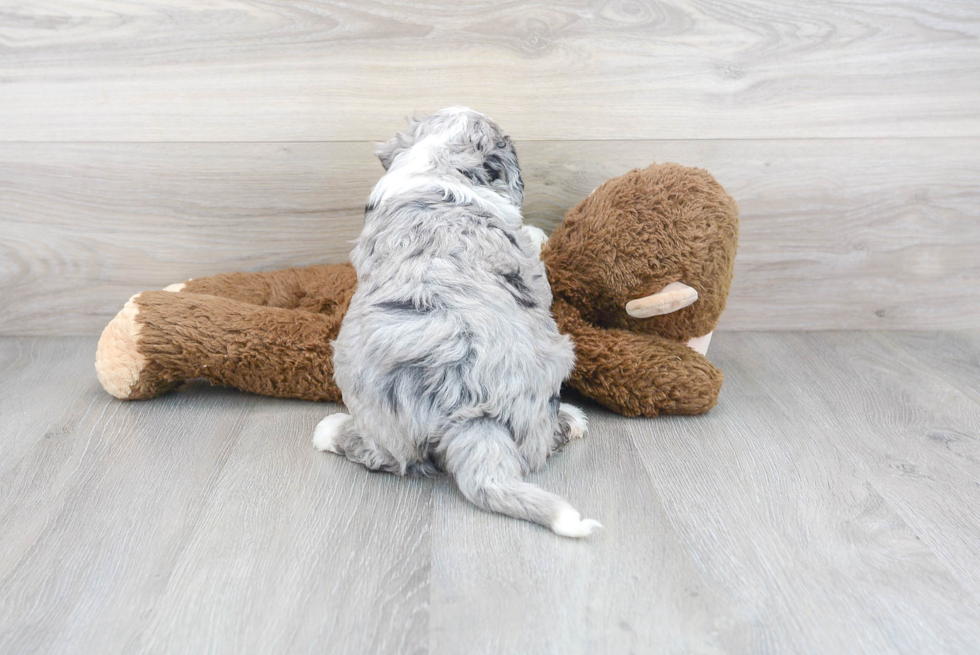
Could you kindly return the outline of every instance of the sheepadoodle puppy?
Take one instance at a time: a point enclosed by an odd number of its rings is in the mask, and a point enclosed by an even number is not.
[[[600,526],[559,497],[522,480],[522,476],[541,467],[554,449],[583,436],[587,423],[580,409],[561,403],[558,389],[571,372],[575,356],[569,337],[560,334],[550,313],[552,294],[539,255],[543,234],[522,224],[523,183],[513,143],[489,117],[465,108],[450,108],[410,122],[409,128],[382,145],[377,153],[387,171],[370,194],[362,232],[351,255],[359,282],[334,345],[335,378],[350,414],[336,413],[319,422],[313,440],[317,449],[342,454],[368,468],[402,474],[451,473],[465,497],[483,509],[539,523],[566,537],[584,537]]]

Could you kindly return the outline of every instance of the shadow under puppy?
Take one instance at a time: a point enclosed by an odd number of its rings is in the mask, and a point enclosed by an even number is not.
[[[464,496],[480,508],[536,522],[563,536],[584,537],[600,526],[558,496],[523,481],[522,476],[541,467],[554,449],[585,434],[586,420],[580,409],[559,402],[560,384],[571,374],[575,354],[569,337],[560,334],[550,312],[552,295],[539,254],[544,233],[522,224],[523,183],[513,143],[489,117],[465,108],[449,108],[409,123],[409,129],[383,144],[377,153],[387,171],[370,194],[362,232],[351,255],[359,282],[333,346],[335,379],[350,414],[337,413],[322,419],[313,436],[316,448],[342,454],[370,469],[402,474],[451,473]]]

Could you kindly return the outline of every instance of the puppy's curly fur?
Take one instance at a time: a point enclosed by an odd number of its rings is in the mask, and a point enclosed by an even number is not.
[[[466,108],[450,108],[410,122],[409,129],[382,145],[378,154],[387,171],[373,190],[366,209],[365,224],[351,256],[359,282],[334,345],[335,378],[350,414],[329,415],[318,427],[314,440],[319,449],[341,453],[371,469],[404,474],[450,471],[464,495],[481,508],[540,523],[565,536],[586,536],[597,526],[557,496],[521,480],[522,475],[539,468],[554,449],[585,432],[584,414],[559,402],[560,385],[571,373],[575,356],[570,338],[559,333],[550,311],[552,297],[538,247],[522,224],[523,184],[513,143],[490,118]]]

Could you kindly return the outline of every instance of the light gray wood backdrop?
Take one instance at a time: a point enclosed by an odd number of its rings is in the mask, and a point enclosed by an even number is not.
[[[0,0],[0,334],[96,334],[133,292],[211,273],[345,260],[360,223],[363,200],[381,172],[371,147],[401,127],[405,115],[463,103],[490,114],[516,138],[528,185],[527,221],[550,229],[572,205],[607,178],[659,160],[709,168],[741,204],[742,234],[734,287],[722,329],[968,328],[980,322],[980,4],[970,2],[684,2],[678,1],[401,3],[288,2],[95,1],[16,3]]]

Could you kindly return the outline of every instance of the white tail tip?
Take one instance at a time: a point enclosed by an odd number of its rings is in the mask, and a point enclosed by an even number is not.
[[[583,519],[578,511],[570,506],[566,506],[560,512],[558,517],[551,525],[552,529],[557,535],[574,538],[582,538],[591,535],[595,529],[602,529],[602,525],[597,521],[592,519]]]

